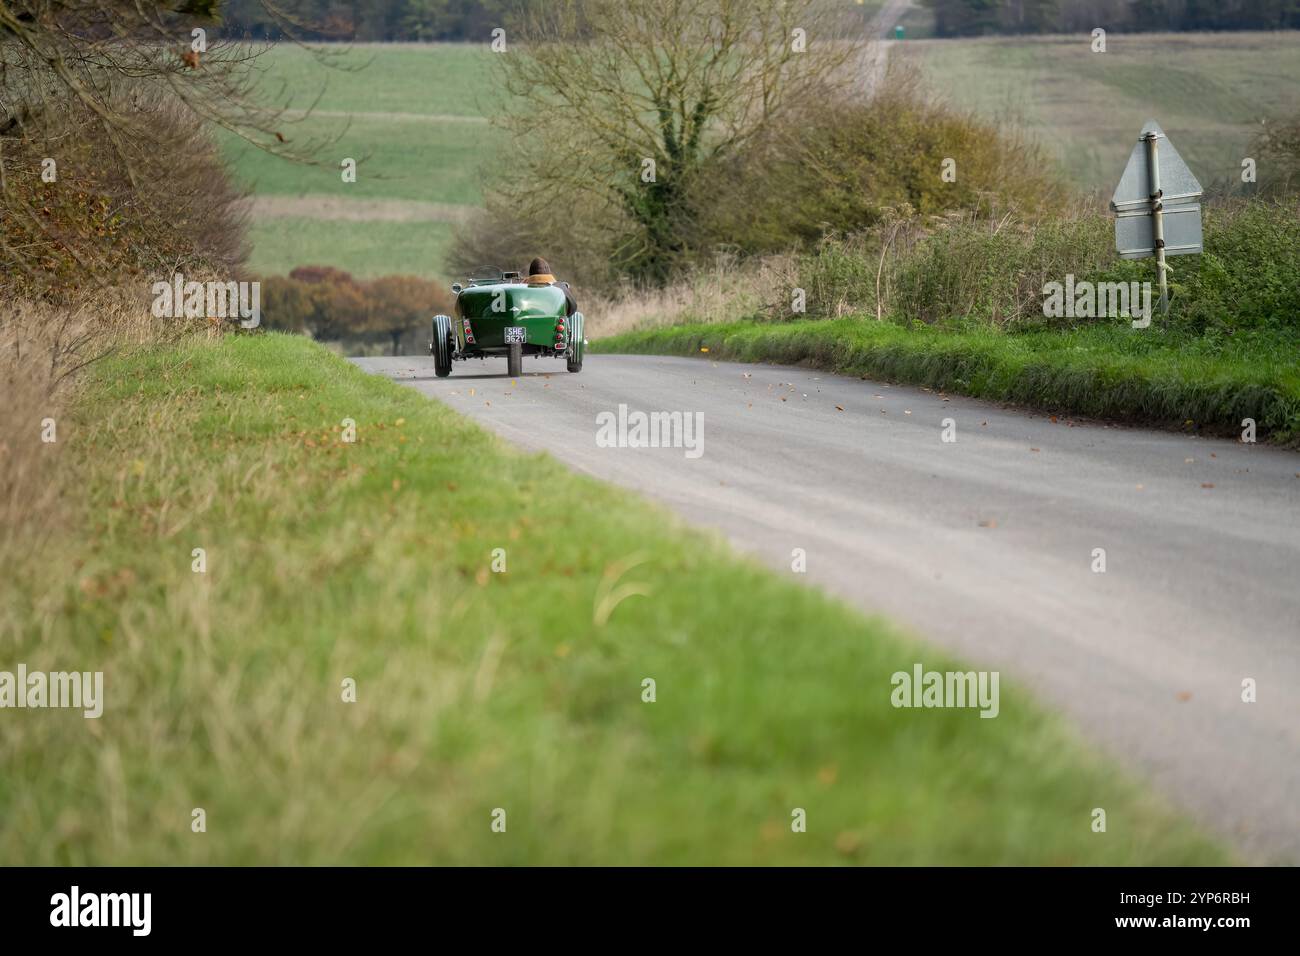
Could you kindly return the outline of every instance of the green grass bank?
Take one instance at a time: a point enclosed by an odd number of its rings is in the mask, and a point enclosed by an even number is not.
[[[1254,418],[1261,437],[1294,446],[1300,438],[1300,367],[1295,360],[1295,345],[1287,333],[1262,333],[1225,339],[1149,329],[1136,330],[1123,323],[1062,330],[1007,332],[989,328],[960,330],[902,326],[865,317],[829,320],[678,325],[624,333],[592,342],[592,351],[706,356],[716,359],[810,365],[834,372],[922,386],[1062,413],[1156,425],[1174,425],[1223,433],[1240,432],[1243,418]]]
[[[982,720],[974,710],[895,710],[890,703],[892,672],[958,667],[942,655],[801,585],[759,568],[630,494],[572,474],[547,456],[518,453],[441,404],[363,373],[304,338],[262,334],[137,352],[94,365],[71,419],[60,422],[66,507],[25,561],[2,574],[4,662],[35,669],[104,671],[105,708],[99,720],[61,709],[0,713],[0,861],[11,864],[933,864],[1216,864],[1226,855],[1003,680],[999,716]],[[1107,809],[1107,832],[1092,832],[1092,808]],[[794,808],[807,811],[807,833],[791,832]],[[192,830],[195,808],[206,812],[206,833]],[[506,832],[491,829],[495,809],[505,810]],[[646,679],[655,680],[655,702],[644,702]],[[343,700],[346,680],[355,681],[355,703]]]

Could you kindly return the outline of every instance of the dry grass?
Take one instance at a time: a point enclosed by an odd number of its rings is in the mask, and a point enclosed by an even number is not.
[[[663,288],[643,288],[628,284],[611,297],[587,296],[581,303],[587,322],[587,337],[595,338],[683,323],[712,323],[727,322],[753,315],[768,307],[776,290],[786,287],[793,272],[793,259],[789,256],[771,256],[739,264],[730,257],[720,257],[714,268],[697,270],[685,278]]]
[[[66,469],[58,467],[64,451],[73,437],[65,421],[76,398],[80,371],[105,355],[194,335],[206,327],[215,335],[220,327],[178,320],[155,320],[146,302],[124,290],[110,290],[65,306],[20,299],[0,306],[0,393],[4,394],[5,414],[0,417],[0,569],[30,563],[50,533],[65,522]]]
[[[33,527],[40,527],[58,498],[54,479],[61,444],[42,440],[43,430],[48,438],[50,421],[57,439],[57,424],[65,408],[70,389],[68,373],[77,361],[75,343],[83,336],[86,317],[66,314],[61,321],[52,321],[47,308],[24,304],[8,306],[0,317],[0,392],[4,393],[5,413],[0,418],[0,560],[9,555],[20,539],[25,539]]]

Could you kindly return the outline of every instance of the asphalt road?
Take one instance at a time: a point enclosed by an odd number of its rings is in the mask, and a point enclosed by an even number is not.
[[[658,357],[591,355],[582,374],[566,374],[560,361],[526,360],[524,378],[506,379],[504,359],[457,364],[451,378],[438,380],[427,358],[357,359],[362,368],[408,383],[529,449],[546,449],[569,466],[660,499],[694,525],[713,528],[781,573],[791,574],[792,549],[806,549],[808,580],[870,612],[881,612],[979,667],[1000,670],[1073,719],[1077,729],[1257,862],[1300,861],[1300,454],[1226,440],[1062,420],[969,399],[795,368]],[[598,414],[617,413],[621,403],[631,411],[703,413],[702,455],[693,459],[684,448],[597,447]],[[1245,678],[1257,681],[1257,702],[1241,701]],[[942,441],[943,420],[956,423],[956,442]],[[1096,548],[1105,549],[1106,572],[1093,571]]]

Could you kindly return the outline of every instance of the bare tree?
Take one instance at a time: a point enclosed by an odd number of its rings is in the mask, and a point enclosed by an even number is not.
[[[561,229],[576,193],[595,192],[611,210],[610,225],[623,231],[614,256],[635,275],[663,280],[682,250],[682,230],[691,218],[691,192],[702,169],[745,148],[772,122],[853,82],[853,68],[862,62],[862,39],[850,39],[840,28],[842,9],[820,0],[557,0],[534,11],[509,34],[499,62],[508,111],[501,122],[514,134],[520,163],[509,170],[502,192],[534,221],[549,217]]]

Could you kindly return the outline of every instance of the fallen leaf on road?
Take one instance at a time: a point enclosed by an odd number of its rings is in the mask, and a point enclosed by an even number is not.
[[[997,523],[996,519],[987,519],[979,521],[979,527],[993,528],[997,528]]]
[[[1201,486],[1203,488],[1211,489],[1215,487],[1214,483],[1202,483]]]
[[[839,411],[844,411],[844,407],[836,404],[835,408]]]
[[[1192,698],[1192,693],[1189,691],[1180,691],[1176,696],[1177,700],[1181,702],[1186,702]]]

